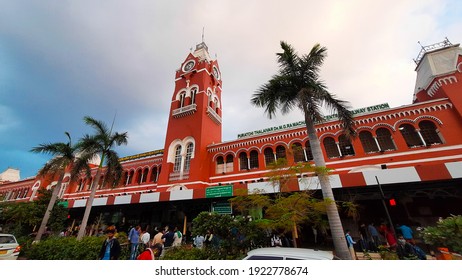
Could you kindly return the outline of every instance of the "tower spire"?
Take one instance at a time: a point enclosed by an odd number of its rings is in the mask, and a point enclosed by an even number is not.
[[[202,43],[204,43],[204,31],[205,27],[203,27],[202,34]]]

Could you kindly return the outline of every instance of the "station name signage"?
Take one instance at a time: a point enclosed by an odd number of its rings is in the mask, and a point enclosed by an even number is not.
[[[242,133],[243,134],[238,134],[237,138],[241,138],[251,136],[282,130],[289,128],[293,128],[305,125],[305,121],[301,121],[267,128],[250,132]],[[388,103],[385,103],[377,105],[356,109],[351,111],[354,116],[359,114],[375,112],[390,108]],[[338,115],[333,113],[332,115],[324,116],[324,121],[330,121],[338,119]]]
[[[121,162],[131,160],[138,159],[150,156],[161,154],[163,154],[163,149],[158,149],[160,150],[156,150],[139,154],[125,157],[119,158],[120,163]]]

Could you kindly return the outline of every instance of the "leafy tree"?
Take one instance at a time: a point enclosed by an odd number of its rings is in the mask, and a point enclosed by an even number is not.
[[[112,132],[112,125],[110,129],[102,122],[88,116],[84,117],[84,122],[95,130],[95,135],[90,135],[86,134],[80,141],[80,150],[87,160],[88,159],[100,156],[100,162],[95,177],[90,187],[91,191],[90,195],[86,203],[86,207],[80,228],[78,233],[77,240],[81,240],[85,234],[85,232],[97,188],[104,164],[106,164],[106,170],[104,180],[101,184],[107,184],[112,187],[116,186],[120,181],[123,169],[119,161],[118,154],[113,149],[114,146],[126,145],[128,137],[126,132],[122,133]]]
[[[57,199],[62,186],[63,179],[65,175],[70,169],[74,168],[70,176],[70,181],[72,181],[78,176],[76,176],[83,168],[89,172],[88,165],[73,165],[77,159],[77,156],[79,145],[72,145],[70,134],[66,131],[65,133],[68,138],[68,143],[56,142],[58,143],[41,144],[38,146],[31,149],[32,152],[37,153],[44,153],[52,155],[54,157],[49,161],[39,170],[38,175],[43,177],[47,176],[51,178],[58,176],[58,180],[57,184],[54,188],[46,210],[43,217],[42,221],[36,236],[35,241],[40,241],[42,236],[45,231],[52,211]]]
[[[41,222],[50,200],[52,191],[44,189],[39,189],[38,194],[38,199],[32,202],[6,203],[0,204],[0,220],[5,223],[4,230],[15,234],[18,238],[22,236],[28,236],[32,231],[35,226]],[[51,230],[60,230],[64,226],[68,212],[66,208],[58,204],[59,201],[56,201],[52,211],[51,210],[49,222]]]
[[[328,91],[319,74],[321,66],[327,54],[327,49],[317,44],[313,46],[309,54],[301,56],[297,54],[292,46],[282,41],[281,46],[283,53],[277,53],[279,68],[279,72],[257,90],[251,100],[252,104],[259,107],[264,107],[269,118],[273,117],[279,108],[284,115],[296,107],[303,112],[315,166],[322,169],[326,166],[319,139],[316,133],[315,124],[323,121],[322,107],[326,106],[336,113],[343,126],[344,132],[347,137],[354,135],[353,120],[352,114],[349,110],[346,102],[338,99]],[[351,259],[346,243],[343,229],[328,175],[320,172],[318,176],[324,198],[328,199],[333,203],[327,204],[327,213],[336,253],[341,259]]]
[[[462,215],[451,215],[451,216],[441,220],[434,226],[425,227],[423,231],[423,237],[426,243],[440,247],[446,247],[453,251],[457,253],[462,254]]]
[[[232,216],[206,212],[201,212],[193,221],[193,225],[192,232],[193,236],[200,234],[204,235],[209,230],[213,231],[214,236],[219,239],[219,245],[215,248],[207,248],[215,251],[213,255],[218,259],[233,259],[237,258],[247,249],[256,246],[262,245],[265,240],[265,236],[263,232],[256,221],[247,218],[242,216]]]
[[[272,230],[292,233],[293,246],[297,248],[297,242],[299,226],[304,223],[309,223],[314,225],[318,228],[323,228],[323,217],[326,212],[326,205],[330,203],[328,200],[320,200],[313,197],[311,191],[289,192],[289,185],[297,183],[297,176],[301,174],[314,171],[314,167],[307,163],[299,163],[289,166],[286,158],[281,158],[268,165],[269,171],[266,175],[270,183],[276,192],[273,196],[266,195],[257,190],[257,192],[246,196],[237,196],[229,200],[237,211],[245,213],[254,208],[259,208],[265,211],[264,219],[258,222],[262,228]]]

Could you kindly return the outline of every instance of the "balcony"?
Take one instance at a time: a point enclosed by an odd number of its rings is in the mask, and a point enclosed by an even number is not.
[[[196,104],[192,104],[190,105],[176,109],[172,111],[172,116],[176,118],[183,117],[189,115],[191,115],[197,111],[197,106]]]
[[[221,118],[213,109],[214,108],[208,107],[207,110],[207,114],[216,124],[220,124],[222,123],[222,119]]]

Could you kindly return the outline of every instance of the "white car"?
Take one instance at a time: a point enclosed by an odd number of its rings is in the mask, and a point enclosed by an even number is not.
[[[14,235],[8,234],[0,234],[0,260],[15,260],[18,258],[20,251],[21,248],[16,239]]]
[[[282,247],[269,247],[267,248],[260,248],[249,251],[244,259],[245,260],[328,260],[339,259],[334,256],[332,252],[319,250],[302,248]]]

